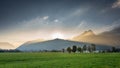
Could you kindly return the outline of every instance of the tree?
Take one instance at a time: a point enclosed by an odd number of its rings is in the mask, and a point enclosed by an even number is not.
[[[72,52],[74,52],[74,54],[77,50],[77,46],[74,45],[72,48]]]
[[[92,51],[96,51],[96,45],[95,44],[91,44],[91,49]]]
[[[116,48],[114,47],[112,47],[112,52],[115,52],[116,50]]]
[[[62,49],[63,54],[65,51],[65,49]]]
[[[91,47],[92,46],[88,46],[88,51],[91,52],[92,52]]]
[[[78,52],[82,52],[82,48],[80,47],[77,48]]]
[[[67,50],[70,54],[72,50],[70,47],[69,48],[68,46]]]
[[[83,47],[84,52],[85,51],[87,50],[87,46],[85,44]]]

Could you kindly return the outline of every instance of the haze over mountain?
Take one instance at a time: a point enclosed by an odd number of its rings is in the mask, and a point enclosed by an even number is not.
[[[30,44],[40,42],[46,41],[43,39],[37,39],[35,40],[28,41],[25,43]]]
[[[89,30],[84,32],[79,36],[82,37],[91,36],[95,36],[94,32],[91,30]]]
[[[112,29],[112,30],[101,33],[97,35],[96,36],[92,30],[89,30],[84,32],[80,35],[73,37],[73,40],[79,41],[92,43],[99,44],[109,45],[116,46],[120,46],[120,27],[119,27]]]
[[[7,42],[0,42],[0,49],[14,49],[15,47],[11,44]]]
[[[51,40],[40,42],[33,43],[29,44],[30,43],[25,43],[19,47],[17,49],[21,51],[34,51],[47,50],[59,50],[66,49],[68,47],[72,47],[74,45],[81,47],[85,46],[83,45],[88,45],[86,46],[91,45],[90,43],[86,43],[73,41],[61,39],[54,39],[52,40]],[[101,50],[110,49],[112,48],[110,46],[100,45],[95,46],[97,47],[97,50]]]
[[[0,42],[7,42],[12,44],[16,47],[18,47],[25,42],[29,43],[29,44],[43,41],[42,39],[48,40],[58,38],[66,39],[74,37],[73,40],[99,44],[103,44],[110,45],[119,46],[120,42],[119,37],[120,39],[120,4],[120,0],[28,0],[11,0],[0,0]],[[39,39],[41,40],[35,40],[33,39]],[[30,40],[34,40],[34,41],[28,41]],[[82,34],[80,33],[85,32]]]
[[[92,43],[103,46],[103,45],[106,46],[106,45],[109,46],[119,46],[120,44],[120,38],[119,40],[120,36],[120,32],[119,34],[120,30],[120,27],[116,27],[118,28],[114,28],[113,30],[104,32],[97,35],[91,30],[85,31],[81,34],[72,38],[73,41],[60,39],[47,40],[47,41],[43,39],[39,39],[28,41],[25,43],[21,45],[16,49],[19,49],[24,51],[29,50],[27,51],[32,50],[34,51],[35,50],[56,50],[54,49],[60,50],[64,48],[67,48],[69,45],[70,47],[74,45],[83,46],[85,44]],[[16,48],[12,45],[6,42],[0,42],[0,48],[3,49],[14,49]]]

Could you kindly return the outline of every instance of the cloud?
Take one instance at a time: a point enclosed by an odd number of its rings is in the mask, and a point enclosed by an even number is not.
[[[37,16],[39,17],[33,18],[33,19],[21,22],[22,24],[23,25],[19,25],[16,30],[15,28],[15,30],[24,31],[32,31],[30,30],[35,31],[39,30],[39,31],[43,30],[56,29],[56,30],[62,28],[63,27],[62,24],[63,24],[62,21],[61,21],[58,19],[51,20],[49,17],[50,16],[45,16],[41,17]],[[52,24],[52,25],[51,26],[51,24]]]
[[[55,19],[54,22],[59,22],[59,20],[57,19]]]
[[[24,26],[28,27],[32,26],[30,27],[39,26],[47,25],[49,22],[49,16],[45,16],[43,17],[37,17],[27,21],[23,21]]]
[[[120,0],[117,0],[114,4],[113,2],[112,8],[120,8]]]
[[[72,16],[81,15],[83,13],[85,13],[83,12],[87,10],[85,9],[86,10],[80,9],[76,10],[72,15]]]
[[[120,22],[119,24],[120,20],[120,19],[119,19],[115,21],[111,24],[105,25],[106,26],[102,26],[99,28],[95,28],[97,29],[93,31],[97,32],[97,34],[104,33],[102,32],[107,32],[112,30],[115,29],[115,28],[120,26]]]
[[[85,21],[81,21],[79,25],[78,24],[77,28],[80,28],[84,26],[87,22]]]
[[[111,31],[112,32],[120,35],[120,26],[116,28]]]
[[[72,31],[76,34],[78,34],[86,30],[88,30],[89,26],[90,27],[92,26],[88,24],[89,23],[84,20],[83,20],[77,25],[75,25],[77,26],[73,28],[74,30]]]
[[[91,7],[87,7],[85,8],[79,8],[73,11],[69,14],[67,16],[63,17],[62,18],[63,21],[68,20],[75,17],[80,16],[81,16],[87,12],[90,8]]]
[[[83,14],[89,10],[91,8],[80,8],[76,10],[72,13],[71,13],[70,17],[79,16]]]
[[[46,20],[50,17],[48,16],[44,16],[43,19]]]
[[[114,28],[115,29],[113,29],[109,31],[101,33],[104,34],[109,35],[107,34],[114,35],[119,35],[120,37],[120,24],[119,26]]]

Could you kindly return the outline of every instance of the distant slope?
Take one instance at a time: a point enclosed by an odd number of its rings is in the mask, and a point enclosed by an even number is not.
[[[73,41],[60,39],[52,39],[54,40],[50,40],[42,42],[32,43],[30,44],[26,43],[17,48],[18,50],[25,51],[34,51],[47,50],[60,50],[64,49],[68,47],[72,47],[74,45],[78,46],[83,47],[83,45],[91,45],[89,43],[85,43]],[[106,46],[102,46],[98,45],[97,48],[98,50],[103,49],[109,49],[112,47]]]
[[[37,40],[32,40],[25,43],[30,44],[40,42],[46,41],[43,39],[35,39]]]
[[[112,34],[109,32],[105,32],[98,35],[95,35],[92,30],[88,30],[90,31],[86,31],[80,35],[73,37],[73,40],[78,41],[86,42],[91,43],[100,44],[105,45],[118,46],[120,45],[120,34],[118,34],[112,33]]]
[[[15,47],[11,44],[7,42],[0,42],[0,49],[14,49]]]

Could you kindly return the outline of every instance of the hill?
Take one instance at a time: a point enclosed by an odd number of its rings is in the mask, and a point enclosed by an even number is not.
[[[87,45],[87,46],[91,44],[89,43],[78,42],[74,41],[61,39],[52,39],[54,40],[49,40],[41,42],[31,43],[27,43],[27,42],[20,46],[21,47],[16,48],[21,51],[34,51],[47,50],[59,50],[66,49],[68,47],[72,47],[74,45],[81,47],[85,46],[83,45]],[[100,50],[109,49],[112,47],[109,46],[97,45],[97,49]]]

